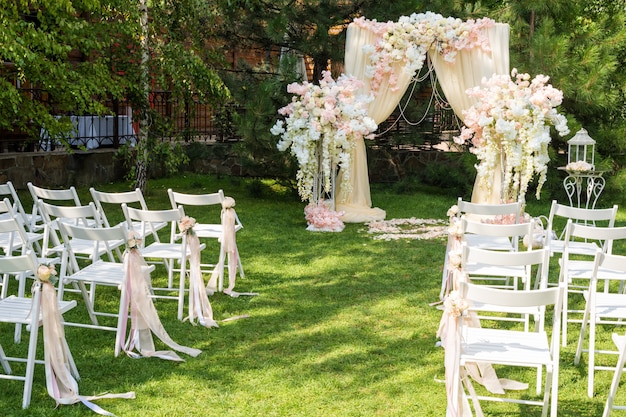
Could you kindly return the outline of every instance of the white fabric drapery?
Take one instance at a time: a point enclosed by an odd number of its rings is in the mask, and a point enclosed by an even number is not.
[[[344,213],[341,220],[347,223],[359,223],[385,219],[386,214],[384,210],[372,207],[369,184],[366,149],[364,139],[358,139],[351,154],[350,175],[351,190],[346,190],[341,188],[338,181],[336,196],[336,210]],[[370,63],[368,55],[362,50],[365,45],[373,45],[376,41],[376,36],[372,31],[359,27],[353,23],[348,26],[346,39],[344,72],[349,76],[353,76],[365,83],[360,93],[368,95],[371,91],[369,79],[365,75],[366,68]],[[392,112],[399,102],[409,85],[413,75],[405,72],[402,68],[403,64],[396,64],[395,72],[398,76],[395,88],[390,88],[388,78],[382,81],[378,92],[368,106],[368,114],[377,124],[385,120]]]
[[[509,74],[509,25],[497,23],[494,27],[487,29],[491,51],[487,52],[479,48],[459,51],[453,63],[446,62],[442,57],[436,54],[429,55],[445,96],[458,116],[463,119],[463,110],[469,109],[473,103],[464,91],[475,86],[480,86],[483,78],[488,78],[495,74]],[[366,222],[384,219],[386,214],[382,209],[372,207],[369,184],[366,150],[364,140],[358,140],[351,155],[350,176],[351,190],[342,190],[338,185],[336,196],[336,210],[345,212],[341,220],[350,223]],[[345,73],[356,77],[365,84],[361,92],[366,95],[371,92],[369,80],[365,75],[366,68],[370,63],[368,55],[363,51],[363,46],[376,44],[376,35],[371,31],[351,23],[347,30],[345,54]],[[403,64],[396,64],[395,71],[397,81],[394,88],[390,88],[388,76],[382,82],[380,88],[368,108],[369,115],[378,123],[382,122],[390,115],[401,99],[412,80],[413,74],[405,73]],[[475,184],[472,202],[489,202],[485,192]],[[497,198],[499,203],[500,190],[492,190],[490,198]],[[499,187],[500,178],[495,178],[494,187]]]
[[[430,54],[429,57],[433,65],[443,92],[448,102],[458,117],[463,121],[463,111],[468,109],[475,103],[475,99],[468,96],[466,90],[476,86],[480,86],[483,79],[487,79],[496,74],[510,74],[509,61],[509,45],[510,29],[508,24],[497,23],[492,27],[486,30],[489,40],[491,52],[486,52],[479,48],[459,51],[454,62],[446,62],[439,54]],[[475,203],[501,204],[501,177],[498,173],[493,180],[493,190],[489,193],[480,186],[480,177],[476,178],[471,201]]]

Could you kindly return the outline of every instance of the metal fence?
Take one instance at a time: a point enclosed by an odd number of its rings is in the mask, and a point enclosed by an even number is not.
[[[180,102],[173,98],[171,92],[163,91],[155,91],[150,94],[151,118],[151,134],[155,134],[160,140],[174,140],[174,138],[182,138],[186,141],[214,141],[212,142],[238,140],[233,125],[232,112],[242,111],[234,106],[225,106],[216,111],[209,106],[194,100]],[[68,117],[73,124],[73,128],[66,138],[69,145],[73,148],[79,149],[116,148],[127,143],[135,143],[139,130],[138,115],[127,101],[114,101],[106,105],[112,110],[110,115],[72,114],[58,115],[57,118]],[[0,151],[5,152],[36,151],[48,151],[61,148],[61,142],[52,139],[45,128],[41,126],[38,137],[30,137],[18,131],[8,131],[0,132]],[[32,100],[47,102],[47,94],[41,89],[23,89],[23,93]]]
[[[194,100],[180,102],[167,91],[152,91],[149,96],[151,109],[151,134],[164,141],[181,140],[188,142],[228,142],[242,140],[237,136],[233,121],[233,114],[245,112],[245,107],[230,105],[213,108]],[[116,101],[107,104],[111,111],[111,115],[60,115],[56,117],[69,117],[74,127],[66,139],[72,148],[79,149],[117,148],[127,143],[135,143],[139,131],[138,116],[127,101]],[[423,123],[416,125],[408,123],[396,112],[380,125],[379,132],[385,132],[377,137],[375,145],[390,147],[409,147],[413,149],[434,149],[446,132],[458,130],[459,122],[453,111],[435,106]],[[53,140],[45,129],[41,127],[38,138],[29,137],[18,132],[0,132],[0,152],[35,151],[48,151],[62,148],[60,142]],[[47,101],[45,91],[34,89],[23,89],[24,93],[33,100]]]

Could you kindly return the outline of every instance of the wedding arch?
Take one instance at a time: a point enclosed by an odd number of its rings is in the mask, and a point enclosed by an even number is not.
[[[509,25],[485,20],[476,27],[488,41],[488,45],[476,44],[469,48],[457,49],[452,57],[446,57],[437,41],[426,51],[447,100],[457,116],[463,121],[463,111],[471,107],[475,101],[465,93],[468,88],[480,85],[482,79],[490,77],[494,74],[509,74]],[[343,221],[348,222],[365,222],[384,219],[385,213],[380,209],[372,207],[370,194],[365,145],[364,141],[360,141],[355,146],[350,167],[351,191],[345,192],[338,186],[336,202],[336,209],[344,212]],[[383,30],[389,27],[389,23],[379,23],[358,18],[348,26],[345,50],[345,73],[356,77],[364,82],[363,93],[371,89],[371,79],[366,74],[371,64],[370,58],[372,51],[367,45],[383,44],[385,40]],[[377,92],[368,106],[368,113],[378,124],[389,116],[398,104],[412,81],[414,75],[401,60],[392,65],[393,70],[384,75]],[[424,14],[425,18],[433,22],[432,26],[442,27],[449,20],[433,14]],[[483,201],[494,199],[495,192],[488,197],[478,196],[472,197]],[[475,192],[479,192],[480,187],[475,187]],[[403,18],[398,21],[402,24]]]
[[[547,83],[548,77],[541,75],[532,80],[528,74],[511,73],[509,66],[509,26],[487,18],[465,21],[429,12],[403,16],[396,22],[379,22],[362,17],[354,20],[347,28],[344,73],[336,81],[326,72],[318,86],[307,82],[290,84],[287,91],[295,94],[290,103],[278,111],[287,119],[277,121],[271,133],[282,136],[277,148],[291,151],[301,165],[297,175],[300,196],[321,210],[306,214],[318,218],[316,230],[340,231],[344,222],[357,223],[383,220],[387,214],[383,209],[372,207],[364,139],[372,138],[378,124],[387,118],[398,104],[412,81],[426,64],[427,71],[434,71],[448,103],[465,126],[458,140],[471,142],[479,160],[472,202],[500,203],[504,197],[523,200],[528,182],[535,174],[539,175],[539,189],[545,178],[550,123],[563,135],[567,133],[566,119],[554,110],[562,101],[562,93]],[[507,96],[506,104],[496,103],[492,98],[494,90]],[[323,195],[331,197],[330,211],[323,201]]]

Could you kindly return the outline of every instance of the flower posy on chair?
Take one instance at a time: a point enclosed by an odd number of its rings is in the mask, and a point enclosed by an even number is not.
[[[189,247],[190,253],[190,263],[189,278],[190,282],[189,297],[189,314],[188,318],[192,324],[195,324],[196,317],[199,323],[207,328],[220,327],[213,318],[213,314],[202,276],[200,264],[200,245],[198,237],[193,229],[196,221],[193,217],[184,216],[179,223],[179,228]]]

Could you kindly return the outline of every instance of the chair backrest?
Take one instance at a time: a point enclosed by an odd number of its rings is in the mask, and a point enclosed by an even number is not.
[[[513,291],[494,288],[486,286],[473,284],[462,281],[459,285],[459,295],[471,306],[472,303],[481,303],[503,307],[538,307],[538,312],[542,312],[545,307],[552,305],[554,306],[552,336],[553,346],[559,344],[560,319],[563,300],[563,285],[535,290],[525,290]],[[538,322],[537,331],[543,331],[544,327],[543,313],[542,316]]]
[[[459,216],[466,215],[472,215],[484,217],[487,216],[495,217],[510,218],[511,223],[518,223],[521,212],[521,203],[517,202],[500,204],[488,204],[474,203],[463,201],[460,196],[457,201],[458,213]]]
[[[216,206],[215,214],[216,213],[214,225],[220,223],[220,218],[219,213],[221,213],[221,206],[225,198],[222,188],[215,193],[195,194],[191,194],[176,192],[171,189],[168,189],[168,195],[173,209],[182,206],[184,211],[186,206],[206,207],[211,206]],[[238,227],[242,227],[238,217],[236,217],[236,223]],[[205,224],[212,223],[209,221],[204,221]],[[207,216],[202,217],[207,219]]]
[[[99,227],[95,228],[82,225],[75,225],[63,222],[59,222],[59,231],[64,243],[64,261],[68,261],[72,271],[77,271],[80,269],[74,252],[70,244],[66,243],[76,239],[93,242],[93,250],[90,256],[92,263],[98,261],[103,253],[110,253],[112,249],[109,242],[118,241],[126,241],[128,237],[127,229],[123,224],[112,227]]]
[[[133,191],[121,192],[105,192],[96,190],[92,186],[89,191],[105,226],[110,227],[110,224],[104,208],[104,204],[111,205],[116,205],[121,209],[121,204],[137,204],[141,209],[146,210],[148,209],[141,189],[137,188]]]
[[[596,254],[594,261],[594,267],[592,277],[592,282],[593,280],[597,281],[597,275],[600,268],[610,269],[608,270],[623,272],[626,276],[626,256],[622,255],[616,255],[598,251]]]
[[[28,181],[27,186],[33,200],[32,218],[31,225],[31,231],[37,228],[36,222],[41,210],[37,201],[54,202],[56,204],[80,206],[82,204],[74,186],[64,189],[49,189],[36,186]]]
[[[528,222],[524,223],[504,224],[497,223],[496,224],[470,220],[463,216],[461,222],[463,233],[477,234],[482,236],[501,237],[506,237],[510,239],[514,250],[517,251],[519,246],[519,240],[526,236],[532,236],[534,229],[534,220],[532,219]],[[533,246],[529,246],[529,251]]]
[[[612,253],[613,242],[616,240],[626,239],[626,227],[618,227],[608,226],[608,227],[588,225],[574,222],[572,219],[568,219],[565,230],[564,245],[564,257],[569,251],[569,243],[577,239],[586,241],[589,240],[601,242],[602,252],[608,253]]]
[[[31,219],[29,215],[25,210],[22,203],[20,198],[11,181],[8,181],[4,184],[0,184],[0,197],[5,196],[5,198],[8,198],[11,203],[12,208],[15,214],[20,216],[24,225],[30,230],[31,223]]]
[[[526,268],[526,277],[529,285],[532,277],[532,272],[533,268],[537,268],[536,287],[540,289],[547,287],[550,256],[550,249],[544,248],[526,251],[510,252],[505,252],[486,250],[466,245],[463,245],[462,252],[462,267],[472,264],[479,264],[484,266],[488,265],[498,267],[515,267],[517,266]],[[530,285],[526,286],[530,289]]]
[[[570,219],[576,223],[580,223],[590,225],[596,225],[596,222],[602,222],[602,225],[613,227],[617,213],[618,208],[617,204],[610,208],[600,209],[581,208],[560,204],[555,200],[553,200],[548,218],[546,229],[546,238],[551,239],[553,235],[558,236],[559,239],[563,239],[566,231],[565,227],[558,233],[555,228],[554,222],[557,218]],[[545,244],[549,244],[548,240]]]
[[[5,250],[7,251],[6,255],[10,255],[19,248],[24,253],[27,249],[32,251],[34,250],[30,244],[22,218],[15,212],[13,206],[8,198],[5,198],[0,201],[0,213],[7,213],[8,217],[5,219],[0,219],[0,233],[7,235],[7,239],[2,242],[7,244]]]
[[[27,251],[21,255],[5,256],[0,256],[0,275],[10,276],[15,276],[20,283],[18,287],[18,295],[22,297],[27,276],[32,276],[37,272],[38,262],[34,252],[30,251]],[[8,288],[5,283],[2,287],[2,295],[1,299],[6,297],[8,293]]]
[[[42,251],[46,252],[48,248],[61,245],[63,241],[62,237],[57,233],[60,223],[69,222],[87,227],[101,227],[103,224],[93,202],[86,205],[72,206],[57,206],[38,199],[37,204],[40,209],[44,225],[44,239],[42,245]]]
[[[182,206],[174,209],[156,210],[144,210],[130,207],[123,203],[122,206],[122,210],[126,219],[127,225],[130,230],[134,230],[135,227],[134,222],[141,222],[141,231],[140,229],[141,236],[146,236],[146,232],[149,232],[152,228],[151,224],[154,224],[164,222],[170,223],[170,242],[174,242],[176,239],[176,235],[178,232],[178,224],[184,216]],[[158,242],[158,235],[154,234],[153,235]]]
[[[171,189],[168,189],[168,195],[173,208],[176,208],[180,205],[198,206],[219,205],[224,201],[224,195],[223,190],[219,189],[216,193],[196,194],[189,194],[176,192]]]

